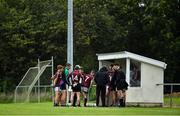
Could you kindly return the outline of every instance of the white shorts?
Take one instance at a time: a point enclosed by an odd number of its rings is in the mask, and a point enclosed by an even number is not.
[[[55,92],[60,92],[61,91],[60,87],[56,87],[54,88]]]
[[[86,87],[81,87],[82,92],[88,93],[88,90],[90,90]]]
[[[70,92],[72,92],[72,87],[70,85],[68,88],[69,93]]]

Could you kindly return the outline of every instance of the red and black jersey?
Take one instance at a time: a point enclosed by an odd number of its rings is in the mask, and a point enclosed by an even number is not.
[[[80,78],[82,78],[81,75],[78,70],[74,70],[73,72],[69,74],[69,77],[71,85],[76,84],[80,84],[82,79]]]
[[[62,79],[62,74],[58,72],[56,72],[54,76],[54,80],[57,79],[56,83],[55,81],[55,86],[61,86],[64,82]]]
[[[94,78],[89,74],[84,74],[83,79],[82,85],[85,87],[89,88],[92,80]]]

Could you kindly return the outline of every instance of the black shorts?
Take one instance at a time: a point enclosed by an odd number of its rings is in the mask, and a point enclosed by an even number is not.
[[[124,90],[122,91],[129,89],[126,87],[129,87],[125,85],[127,84],[122,85],[124,84],[121,85],[117,85],[117,90]]]
[[[121,79],[116,86],[117,86],[117,90],[127,90],[128,88],[128,83],[123,79]]]
[[[77,86],[72,87],[73,92],[81,92],[81,85],[79,84],[75,85]]]
[[[62,90],[66,90],[66,84],[65,83],[61,85],[60,88]]]

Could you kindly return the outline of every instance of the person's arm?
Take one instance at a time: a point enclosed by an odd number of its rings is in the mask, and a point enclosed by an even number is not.
[[[68,78],[70,86],[72,86],[72,80],[71,75],[72,77],[72,73],[70,74],[69,74]]]
[[[54,80],[56,77],[57,73],[55,74],[51,77],[51,80]]]
[[[91,77],[90,86],[91,87],[94,79]]]
[[[53,82],[54,86],[57,84],[58,78],[54,78]]]
[[[55,75],[54,74],[51,78],[51,80],[54,80],[55,79]]]
[[[81,73],[79,76],[79,84],[82,84],[82,80],[83,76]]]

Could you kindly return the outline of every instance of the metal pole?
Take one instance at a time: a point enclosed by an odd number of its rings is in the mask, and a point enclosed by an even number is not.
[[[51,58],[52,62],[51,67],[52,65],[52,78],[54,75],[54,62],[53,55]],[[52,90],[51,88],[52,94],[52,99],[54,104],[54,94],[53,83],[53,79],[52,81],[52,85],[51,83],[52,87],[51,85]]]
[[[17,98],[17,85],[15,91],[14,101],[16,104]]]
[[[40,103],[40,78],[39,76],[38,83],[38,103]],[[41,69],[40,68],[40,61],[38,57],[38,74],[39,74]]]
[[[129,85],[130,85],[130,59],[128,58],[126,58],[126,80]]]
[[[73,69],[73,0],[68,0],[68,34],[66,35],[68,35],[67,39],[68,37],[67,42],[67,62],[71,64],[71,69]],[[69,100],[69,93],[67,90],[67,102],[66,100],[67,104]]]
[[[73,0],[68,0],[68,32],[67,36],[68,34],[67,45],[67,62],[71,64],[71,69],[73,69]]]
[[[172,101],[173,103],[172,99],[173,87],[173,85],[171,85],[171,89],[170,98],[170,107],[172,107]]]

